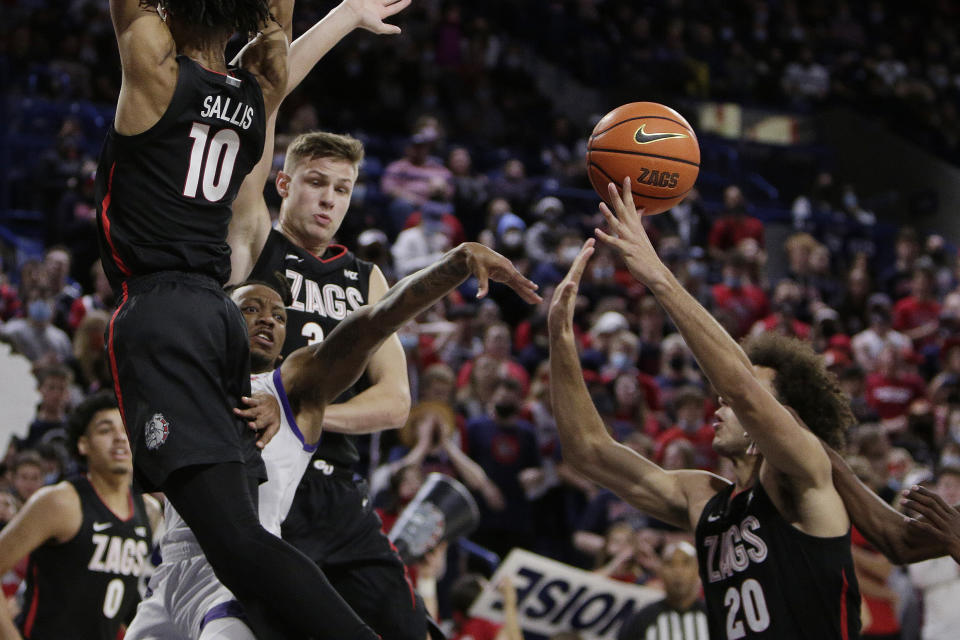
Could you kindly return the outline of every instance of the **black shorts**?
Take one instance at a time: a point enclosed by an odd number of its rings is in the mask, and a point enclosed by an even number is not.
[[[247,331],[241,312],[213,278],[181,272],[161,272],[125,281],[120,303],[106,330],[107,347],[116,393],[134,456],[135,478],[143,491],[161,491],[168,476],[175,470],[192,465],[239,461],[247,464],[248,473],[261,479],[266,476],[260,453],[255,444],[257,436],[231,411],[240,404],[240,396],[250,394],[249,347]]]
[[[426,613],[421,599],[412,586],[403,563],[391,542],[381,530],[381,521],[368,497],[366,481],[344,469],[332,467],[314,460],[305,473],[288,514],[282,525],[282,537],[312,559],[323,571],[335,588],[361,618],[385,640],[423,640],[427,629]]]

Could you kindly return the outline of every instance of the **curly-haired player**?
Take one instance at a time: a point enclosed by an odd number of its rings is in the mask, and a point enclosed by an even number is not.
[[[572,320],[577,287],[594,241],[589,241],[554,296],[550,312],[552,396],[565,457],[588,477],[610,488],[637,507],[679,527],[694,531],[712,638],[842,639],[860,635],[860,600],[850,547],[850,519],[832,480],[831,462],[819,438],[838,445],[853,419],[836,382],[806,344],[778,337],[764,337],[746,346],[751,358],[683,287],[656,255],[632,201],[611,183],[609,193],[615,212],[601,204],[611,232],[596,231],[599,238],[617,250],[634,276],[644,283],[666,310],[720,396],[720,408],[715,412],[713,449],[733,462],[735,483],[707,472],[691,470],[666,471],[611,439],[592,404],[583,381],[573,339]],[[629,177],[622,192],[630,193]]]

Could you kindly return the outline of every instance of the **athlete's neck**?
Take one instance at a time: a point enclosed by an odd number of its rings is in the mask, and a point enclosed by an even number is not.
[[[761,461],[761,457],[756,454],[743,454],[745,455],[731,458],[735,480],[735,491],[739,492],[751,486],[756,482],[759,472]]]
[[[129,495],[130,491],[131,475],[126,473],[116,473],[91,471],[86,476],[95,489],[97,494],[107,507],[122,519],[129,517],[130,505]]]
[[[324,254],[332,241],[319,242],[308,237],[303,237],[281,219],[278,229],[284,237],[297,246],[306,250],[318,257]]]
[[[178,53],[186,56],[193,60],[205,68],[213,71],[226,74],[227,70],[223,50],[217,51],[215,49],[206,47],[199,48],[191,46],[186,46],[178,49]]]

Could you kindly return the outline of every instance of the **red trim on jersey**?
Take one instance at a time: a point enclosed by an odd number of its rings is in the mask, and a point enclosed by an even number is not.
[[[404,578],[410,592],[412,608],[416,610],[416,596],[414,587],[409,575],[408,569],[405,563],[403,563],[403,568]],[[399,552],[398,550],[392,541],[388,540],[391,549],[399,556]]]
[[[116,162],[114,162],[111,167],[108,179],[107,190],[101,204],[101,215],[103,223],[103,227],[107,242],[110,247],[113,260],[115,264],[125,276],[130,276],[132,272],[125,264],[117,251],[110,233],[110,222],[108,213],[112,197],[112,184]]]
[[[339,253],[325,259],[319,256],[312,253],[313,252],[307,252],[320,262],[325,264],[336,260],[346,255],[348,250],[345,246],[337,244],[332,244],[328,246],[328,250],[331,249],[339,249]]]
[[[849,640],[848,626],[847,595],[849,584],[845,573],[845,569],[842,569],[842,574],[841,607],[840,613],[841,633],[842,640]]]
[[[85,474],[87,479],[101,503],[119,520],[122,522],[128,522],[132,520],[135,514],[135,508],[132,493],[128,488],[128,495],[129,515],[125,518],[120,516],[111,508],[103,498],[92,481],[90,481],[89,474]]]
[[[127,282],[125,281],[120,285],[122,286],[121,301],[112,315],[108,328],[107,348],[109,356],[109,362],[113,379],[114,389],[122,419],[129,439],[130,431],[125,416],[122,392],[119,381],[118,368],[116,360],[116,352],[114,346],[114,323],[121,309],[127,300],[128,294]]]
[[[227,73],[221,72],[208,68],[202,64],[194,60],[195,63],[203,69],[212,73],[227,77],[235,77],[231,73]]]
[[[30,637],[37,613],[39,596],[39,585],[37,571],[37,565],[33,564],[33,597],[24,623],[23,632],[24,638]]]

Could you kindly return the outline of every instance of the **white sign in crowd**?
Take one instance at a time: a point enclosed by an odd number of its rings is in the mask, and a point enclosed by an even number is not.
[[[520,549],[514,549],[500,566],[470,610],[470,616],[503,621],[502,599],[496,588],[502,578],[509,575],[516,587],[520,625],[524,631],[548,636],[563,631],[576,631],[583,639],[608,640],[615,638],[619,627],[634,613],[650,603],[663,598],[663,593],[659,590],[612,580]]]

